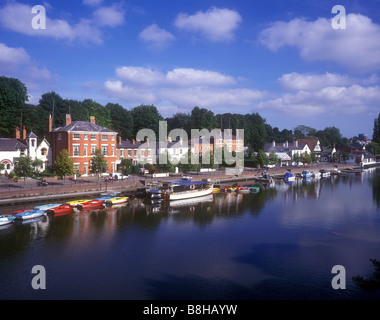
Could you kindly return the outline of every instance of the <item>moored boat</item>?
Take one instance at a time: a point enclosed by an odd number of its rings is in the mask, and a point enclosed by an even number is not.
[[[98,209],[104,207],[105,202],[101,200],[94,200],[84,203],[78,204],[77,207],[80,210],[93,210]],[[109,200],[108,198],[106,201]],[[112,199],[111,197],[110,199]]]
[[[49,209],[61,206],[63,204],[44,204],[46,205],[42,205],[34,207],[34,210],[45,210],[45,211]]]
[[[321,171],[320,169],[321,177],[326,177],[330,176],[330,171],[323,169]]]
[[[21,213],[16,214],[14,215],[17,220],[25,220],[39,217],[45,215],[46,212],[43,210],[28,210]]]
[[[221,188],[220,185],[214,185],[213,188],[213,193],[220,193],[221,192]]]
[[[312,175],[314,178],[318,178],[321,177],[321,173],[318,171],[314,171],[313,170]]]
[[[112,198],[105,201],[105,203],[109,205],[125,203],[128,202],[129,197],[114,197],[116,198]]]
[[[205,196],[213,193],[213,184],[207,181],[198,181],[182,180],[177,181],[165,182],[163,186],[164,190],[164,200],[179,200],[192,198],[197,197]]]
[[[302,177],[305,178],[311,178],[312,176],[311,172],[308,170],[303,170],[301,174]]]
[[[256,186],[252,186],[251,188],[250,186],[250,192],[253,193],[258,193],[260,191],[260,187]]]
[[[256,180],[263,183],[272,183],[273,181],[272,177],[268,174],[263,174],[262,176],[256,177]]]
[[[67,204],[73,207],[77,207],[80,204],[85,203],[90,201],[92,201],[88,199],[86,200],[76,200],[67,202]]]
[[[245,186],[236,188],[236,193],[243,194],[247,194],[251,193],[251,187],[243,187]]]
[[[48,214],[52,214],[55,216],[57,216],[67,214],[74,213],[74,207],[70,205],[62,205],[57,207],[48,209],[47,212]]]
[[[295,181],[295,175],[291,172],[289,171],[284,174],[284,179],[288,181]]]
[[[2,215],[0,215],[0,226],[12,223],[15,219],[15,217],[14,216],[6,215],[8,216]]]

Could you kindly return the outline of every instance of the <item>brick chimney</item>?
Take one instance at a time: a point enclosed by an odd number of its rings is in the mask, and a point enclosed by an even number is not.
[[[66,114],[66,126],[71,124],[71,115],[70,114]]]
[[[48,123],[48,131],[51,132],[52,130],[52,116],[53,115],[49,114]]]
[[[27,140],[26,139],[26,130],[25,125],[23,125],[22,138],[23,141]]]
[[[118,143],[121,144],[122,143],[122,139],[120,135],[118,137]]]
[[[15,133],[15,137],[16,139],[20,139],[20,131],[19,127],[16,127]]]
[[[90,122],[94,124],[96,124],[95,121],[95,117],[94,116],[90,116]]]

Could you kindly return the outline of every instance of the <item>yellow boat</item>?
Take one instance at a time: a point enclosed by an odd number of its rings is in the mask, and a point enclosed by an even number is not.
[[[79,204],[85,203],[91,201],[89,200],[76,200],[74,201],[70,201],[66,203],[69,205],[75,207]]]
[[[129,197],[114,197],[116,198],[112,198],[105,201],[105,203],[110,205],[117,204],[126,203],[128,201]]]
[[[213,188],[213,193],[220,193],[221,189],[220,191],[220,186],[218,185],[214,185]]]

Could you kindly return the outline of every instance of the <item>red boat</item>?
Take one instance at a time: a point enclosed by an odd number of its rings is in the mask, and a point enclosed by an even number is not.
[[[26,211],[30,211],[33,209],[24,209],[22,210],[14,211],[3,215],[8,216],[14,216],[15,214],[22,213]]]
[[[69,214],[74,212],[74,208],[72,206],[68,205],[61,205],[61,206],[54,208],[48,209],[47,212],[49,214],[53,214],[55,216],[61,216],[59,215]]]
[[[80,210],[92,210],[99,209],[104,207],[104,201],[100,200],[94,200],[84,203],[78,204],[77,207]]]

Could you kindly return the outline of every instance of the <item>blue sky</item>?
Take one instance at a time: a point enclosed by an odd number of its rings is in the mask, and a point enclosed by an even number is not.
[[[165,118],[177,112],[190,112],[195,105],[212,110],[215,114],[228,112],[244,114],[258,112],[273,127],[292,129],[301,124],[320,129],[331,126],[339,127],[344,136],[351,137],[363,132],[372,137],[374,120],[380,111],[380,1],[279,0],[259,1],[254,0],[182,1],[135,0],[110,1],[106,0],[36,1],[17,0],[0,2],[0,74],[9,77],[16,77],[26,84],[30,98],[30,103],[37,104],[41,94],[54,90],[64,98],[81,100],[92,99],[104,105],[109,102],[118,103],[128,110],[142,104],[154,104]],[[46,12],[46,29],[34,29],[31,22],[40,12],[32,13],[32,7],[42,5]],[[337,14],[331,10],[337,3],[345,8],[345,29],[333,28],[332,20]],[[343,19],[337,22],[342,26]]]

